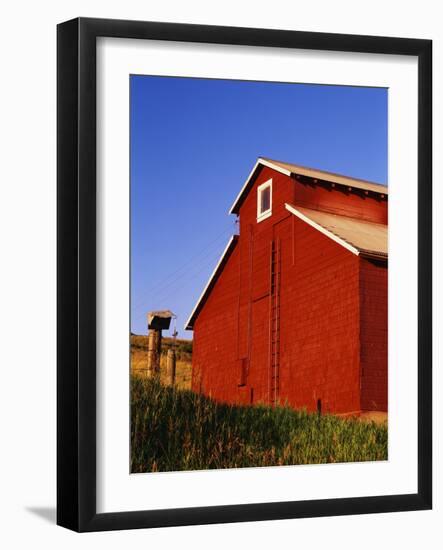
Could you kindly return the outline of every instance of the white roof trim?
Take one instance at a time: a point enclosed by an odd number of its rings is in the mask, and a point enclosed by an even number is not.
[[[285,202],[285,208],[300,219],[316,229],[357,256],[361,253],[359,250],[350,244],[322,226],[318,224],[303,214],[298,210],[291,205]]]
[[[191,321],[199,306],[206,294],[213,280],[217,273],[219,268],[237,235],[232,235],[221,256],[206,285],[200,296],[197,301],[195,306],[187,320],[184,326],[184,330],[192,330],[192,327],[190,325]]]
[[[236,208],[237,203],[247,187],[250,181],[258,166],[261,165],[266,166],[285,175],[290,176],[291,172],[287,170],[282,167],[272,163],[260,157],[259,157],[253,168],[240,191],[232,205],[229,211],[229,214],[234,214],[233,210]]]

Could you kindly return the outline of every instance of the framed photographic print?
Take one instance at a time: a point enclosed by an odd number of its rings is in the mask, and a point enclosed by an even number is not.
[[[432,151],[432,42],[425,40],[258,29],[80,18],[58,25],[58,524],[77,531],[90,531],[430,509],[432,505],[431,249]]]

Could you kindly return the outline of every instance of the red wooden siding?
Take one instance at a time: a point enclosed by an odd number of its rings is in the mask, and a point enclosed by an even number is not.
[[[316,410],[320,400],[323,412],[347,413],[365,410],[386,410],[386,386],[377,384],[386,373],[386,297],[387,291],[386,268],[362,259],[288,212],[284,203],[297,204],[379,222],[387,220],[386,202],[360,194],[353,195],[320,187],[309,187],[269,168],[263,167],[240,208],[240,233],[238,242],[194,322],[193,374],[192,388],[221,401],[243,403],[272,402],[273,388],[277,383],[279,400],[297,408],[305,407],[311,411]],[[272,178],[272,216],[257,223],[257,186]],[[279,272],[279,332],[272,331],[271,270]],[[277,382],[272,377],[272,340],[278,336],[279,357]],[[271,246],[279,250],[279,263],[272,264]]]
[[[358,258],[353,254],[300,220],[294,219],[295,246],[294,263],[291,267],[290,240],[286,240],[286,260],[283,265],[281,311],[282,322],[281,345],[282,358],[281,367],[281,398],[295,407],[306,407],[311,411],[315,410],[320,399],[322,411],[342,413],[360,410],[359,393],[359,329]]]
[[[386,264],[363,259],[360,259],[360,289],[361,329],[360,333],[361,345],[361,362],[362,380],[361,384],[362,410],[374,410],[387,411],[388,404],[387,349],[388,336],[387,325],[388,320],[387,313],[388,304],[387,289],[388,268]]]
[[[237,342],[238,294],[239,267],[239,249],[237,244],[230,257],[216,284],[196,320],[194,329],[192,388],[223,401],[232,401],[232,388],[239,384],[240,366],[238,361]],[[230,385],[226,384],[227,379],[230,379]]]
[[[256,217],[256,190],[259,185],[272,178],[273,182],[273,213],[276,205],[278,215],[286,202],[314,209],[322,210],[337,214],[356,218],[377,223],[388,224],[388,218],[387,197],[381,197],[373,193],[366,195],[363,190],[354,189],[350,191],[338,185],[333,187],[324,182],[315,184],[307,178],[295,179],[264,166],[260,171],[252,188],[240,208],[240,222]]]
[[[328,185],[316,185],[305,183],[301,183],[295,180],[295,204],[309,208],[327,211],[336,214],[343,215],[377,223],[387,224],[387,200],[375,194],[371,194],[365,195],[364,191],[358,190],[349,191],[345,188],[338,186],[334,188]]]

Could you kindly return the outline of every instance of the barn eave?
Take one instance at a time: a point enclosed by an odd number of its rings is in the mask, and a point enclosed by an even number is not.
[[[193,330],[194,323],[204,304],[209,296],[212,289],[215,284],[238,241],[238,235],[232,235],[221,256],[204,289],[198,299],[196,304],[184,326],[185,330]]]
[[[371,193],[383,199],[388,197],[389,190],[386,186],[365,180],[350,177],[335,173],[325,171],[285,162],[262,157],[259,157],[231,207],[229,213],[238,215],[240,207],[254,182],[255,176],[259,169],[264,166],[290,177],[297,178],[301,176],[306,178],[315,183],[323,181],[345,189],[363,192],[367,194]]]

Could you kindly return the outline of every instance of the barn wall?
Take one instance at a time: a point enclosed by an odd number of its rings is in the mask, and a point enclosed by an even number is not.
[[[387,411],[388,381],[387,361],[388,321],[388,298],[387,293],[388,273],[387,264],[364,259],[360,259],[360,266],[361,352],[361,376],[362,410],[371,410]]]
[[[272,240],[281,244],[281,288],[280,337],[281,351],[280,374],[280,398],[293,406],[316,410],[319,398],[324,412],[352,412],[360,409],[359,392],[359,264],[356,256],[289,213],[283,204],[294,201],[295,185],[290,178],[263,168],[240,210],[240,237],[237,245],[194,324],[193,388],[221,401],[246,403],[269,402],[270,394],[269,315],[270,259],[270,248]],[[257,224],[256,217],[256,187],[271,177],[273,181],[273,215]]]
[[[346,413],[360,410],[359,377],[359,285],[358,258],[353,254],[294,216],[285,228],[281,227],[279,233],[282,239],[281,339],[280,390],[281,402],[286,400],[296,408],[305,407],[311,411],[316,410],[320,399],[322,412]],[[293,232],[294,240],[287,236],[289,229]]]
[[[273,226],[278,220],[287,219],[291,216],[284,206],[285,202],[292,202],[294,195],[294,186],[292,181],[284,175],[265,169],[260,175],[242,206],[240,220],[240,233],[238,243],[196,320],[194,324],[193,367],[192,388],[222,401],[244,403],[267,401],[268,394],[269,294],[270,270],[270,243],[273,233]],[[256,187],[270,178],[274,179],[272,194],[273,216],[257,224]]]
[[[237,331],[238,318],[239,260],[239,248],[237,244],[227,262],[205,304],[197,318],[194,325],[192,384],[192,389],[197,392],[201,392],[220,401],[232,402],[232,394],[239,382],[240,371],[237,359],[238,355],[237,348],[238,344]]]
[[[285,207],[285,202],[293,203],[295,199],[295,189],[294,180],[285,175],[275,171],[267,167],[263,167],[240,208],[239,214],[240,220],[240,237],[244,237],[247,232],[248,228],[252,225],[254,232],[260,233],[269,231],[271,226],[278,222],[283,218],[288,217],[288,212]],[[272,217],[257,223],[256,219],[257,213],[257,187],[268,180],[272,178]]]
[[[242,259],[240,297],[241,316],[239,324],[239,337],[244,344],[240,349],[239,359],[247,368],[245,387],[239,390],[240,394],[253,403],[262,402],[268,403],[270,398],[270,298],[269,293],[270,287],[271,265],[270,261],[271,243],[275,237],[276,227],[286,226],[292,216],[285,208],[285,203],[294,201],[294,183],[290,178],[265,167],[261,171],[240,209],[240,245]],[[257,223],[257,187],[272,177],[272,216]]]

